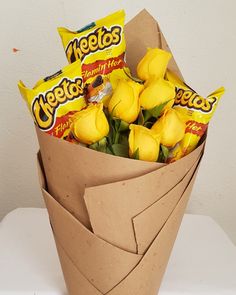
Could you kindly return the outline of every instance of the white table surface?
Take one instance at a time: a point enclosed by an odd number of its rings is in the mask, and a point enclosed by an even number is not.
[[[4,218],[0,224],[0,295],[67,295],[52,234],[48,220],[46,209],[25,208],[21,208],[13,211]],[[193,215],[186,214],[184,218],[169,263],[159,294],[164,295],[236,295],[236,248],[231,242],[221,228],[210,218],[205,216]]]

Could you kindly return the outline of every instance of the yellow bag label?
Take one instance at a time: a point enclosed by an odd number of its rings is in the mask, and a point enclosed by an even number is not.
[[[108,16],[90,24],[78,31],[71,31],[65,28],[58,28],[66,54],[67,58],[70,63],[80,59],[82,64],[82,73],[84,84],[85,82],[87,91],[86,96],[89,102],[98,102],[102,100],[105,103],[107,99],[111,96],[113,90],[116,86],[119,79],[129,79],[125,73],[125,72],[130,73],[125,62],[125,54],[126,46],[124,34],[124,29],[125,13],[123,9]]]
[[[38,81],[32,89],[26,87],[22,81],[19,81],[18,86],[22,96],[25,100],[36,124],[40,129],[55,137],[62,138],[66,137],[69,132],[72,121],[71,116],[82,108],[86,106],[86,104],[83,95],[83,84],[80,59],[78,61],[65,67],[61,70],[54,74]]]
[[[219,101],[221,97],[225,91],[224,86],[218,89],[209,95],[205,98],[199,95],[176,76],[176,75],[169,71],[167,71],[166,75],[166,79],[173,83],[176,88],[176,93],[175,100],[173,108],[175,108],[183,121],[184,121],[186,126],[184,138],[171,150],[169,157],[168,162],[172,162],[188,154],[196,148],[201,138],[207,130],[208,124],[214,113]]]

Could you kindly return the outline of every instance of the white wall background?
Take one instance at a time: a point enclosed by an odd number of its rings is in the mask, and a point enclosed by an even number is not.
[[[236,132],[235,128],[236,98],[236,0],[196,0],[192,1],[184,0],[115,0],[82,0],[42,0],[38,1],[28,0],[0,0],[0,174],[0,218],[15,207],[43,206],[42,198],[39,190],[35,160],[35,155],[38,148],[37,142],[32,121],[27,109],[18,92],[17,82],[20,78],[31,87],[40,78],[51,74],[67,64],[60,40],[56,30],[57,26],[65,26],[73,29],[77,29],[86,24],[120,8],[125,8],[128,20],[144,8],[148,9],[158,21],[187,82],[202,95],[206,95],[223,84],[227,90],[219,105],[210,125],[206,151],[192,195],[188,208],[188,212],[198,214],[211,215],[222,227],[236,244],[236,179],[235,175],[236,161]],[[12,48],[17,48],[21,50],[13,54]]]

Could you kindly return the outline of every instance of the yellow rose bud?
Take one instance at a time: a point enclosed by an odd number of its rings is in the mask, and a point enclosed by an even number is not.
[[[165,111],[162,117],[152,126],[151,130],[152,130],[161,136],[160,141],[161,144],[167,147],[172,147],[176,145],[184,136],[185,132],[185,124],[180,118],[176,110],[174,109],[170,109],[166,111]]]
[[[131,80],[120,80],[118,83],[117,87],[116,87],[112,96],[109,102],[108,108],[109,112],[113,114],[113,116],[118,118],[128,123],[134,122],[137,118],[140,110],[139,97],[140,92],[143,90],[144,86]]]
[[[106,117],[103,111],[103,104],[101,103],[99,104],[90,104],[87,108],[80,111],[75,114],[73,118],[72,129],[73,134],[77,140],[83,143],[87,144],[91,144],[96,142],[100,140],[108,134],[109,130],[109,125]]]
[[[138,148],[138,152],[139,158],[140,160],[149,161],[153,161],[151,162],[157,161],[159,155],[160,143],[160,136],[151,130],[143,126],[131,124],[130,126],[129,143],[129,154],[131,158],[132,158]]]
[[[139,78],[145,81],[152,77],[159,78],[163,78],[165,74],[167,67],[169,61],[172,56],[171,53],[158,48],[148,48],[147,52],[143,58],[142,58],[137,67],[137,74]]]
[[[164,108],[164,110],[169,109],[173,106],[176,93],[175,92],[175,87],[172,83],[161,78],[159,79],[154,79],[149,82],[146,87],[142,92],[140,96],[140,105],[145,109],[151,109],[164,103],[168,101],[169,101]]]

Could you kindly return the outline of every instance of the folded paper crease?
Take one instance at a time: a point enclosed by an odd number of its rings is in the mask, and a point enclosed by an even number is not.
[[[44,198],[47,206],[57,245],[60,249],[59,254],[63,253],[60,258],[63,266],[66,263],[65,269],[69,268],[74,269],[73,272],[78,274],[75,276],[80,276],[80,280],[85,281],[84,284],[89,282],[92,286],[88,287],[94,289],[102,294],[128,294],[123,289],[129,290],[129,285],[134,283],[141,273],[145,268],[145,273],[153,275],[153,281],[149,287],[155,283],[154,277],[161,279],[165,268],[164,258],[168,259],[169,255],[165,254],[167,250],[172,247],[176,234],[175,230],[179,228],[179,223],[183,215],[179,216],[179,212],[184,210],[196,176],[199,158],[183,180],[185,186],[185,190],[182,194],[173,211],[168,217],[154,239],[149,248],[144,255],[137,255],[121,250],[133,262],[132,256],[138,256],[134,263],[121,264],[117,269],[119,274],[114,273],[114,263],[117,266],[121,260],[117,261],[112,261],[110,270],[105,268],[106,260],[114,258],[113,254],[118,248],[108,243],[105,253],[101,254],[97,240],[105,244],[105,242],[99,239],[93,234],[89,232],[86,228],[67,211],[51,196],[43,189]],[[67,227],[61,231],[61,226],[67,224],[67,222],[75,224],[76,230],[70,230],[69,235],[64,236],[59,232],[63,233],[73,226]],[[89,249],[85,249],[83,243],[88,243]],[[87,234],[83,237],[83,231],[80,231],[82,227]],[[148,294],[156,294],[150,289]],[[152,274],[154,270],[159,270],[155,275]],[[98,260],[89,255],[96,255]],[[153,257],[157,257],[161,258],[156,261]],[[77,249],[73,249],[73,245],[77,245]],[[167,241],[163,241],[163,235]],[[159,264],[158,268],[156,265],[157,261]],[[98,261],[101,257],[103,261]],[[120,273],[124,274],[120,278]],[[143,286],[139,286],[141,291]],[[85,293],[88,294],[97,294],[95,293]],[[91,240],[88,238],[91,234]],[[137,293],[141,295],[146,293]],[[147,263],[152,265],[146,266]],[[96,271],[100,268],[99,273]],[[149,268],[147,273],[146,268]]]
[[[171,215],[187,187],[196,169],[199,160],[197,160],[183,179],[172,189],[162,197],[149,207],[143,211],[139,214],[132,218],[133,227],[135,232],[136,242],[138,246],[138,254],[144,254],[147,250],[166,222]]]
[[[84,196],[85,202],[89,216],[91,225],[94,233],[98,236],[114,245],[131,252],[136,253],[136,247],[135,236],[133,231],[132,218],[143,210],[144,210],[155,202],[167,192],[177,185],[193,165],[201,153],[203,146],[199,146],[192,154],[185,157],[181,160],[149,173],[142,176],[131,179],[113,183],[86,188]]]
[[[53,228],[54,234],[69,257],[76,264],[83,275],[91,282],[95,285],[97,289],[104,293],[105,293],[126,276],[128,272],[134,268],[142,257],[142,256],[128,252],[113,246],[97,237],[88,230],[76,219],[67,211],[52,197],[43,189],[43,193],[46,205],[50,216],[50,220]],[[118,266],[114,269],[114,265]]]

